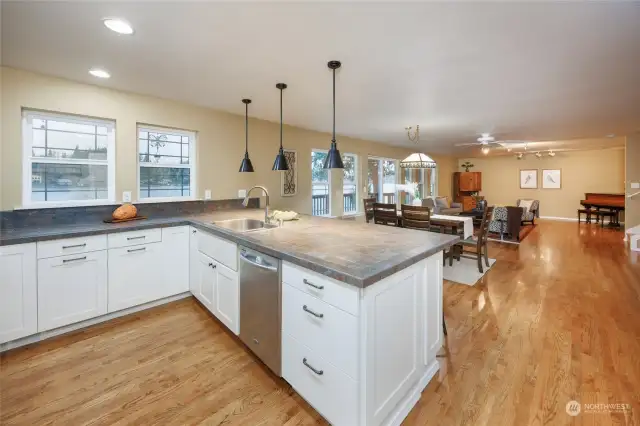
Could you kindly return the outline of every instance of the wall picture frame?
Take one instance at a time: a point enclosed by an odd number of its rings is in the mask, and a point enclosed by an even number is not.
[[[284,149],[284,153],[289,169],[281,173],[281,196],[285,197],[289,197],[297,195],[297,191],[298,187],[297,182],[297,151],[289,149]]]
[[[561,169],[542,169],[542,189],[561,189]]]
[[[538,169],[520,169],[520,189],[538,189]]]

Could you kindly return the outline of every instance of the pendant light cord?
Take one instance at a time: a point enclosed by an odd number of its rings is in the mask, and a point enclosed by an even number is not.
[[[333,119],[333,132],[332,143],[336,143],[335,132],[335,121],[336,123],[335,116],[336,93],[335,74],[335,69],[333,69]]]
[[[245,103],[245,109],[246,107],[245,116],[245,134],[246,138],[245,145],[245,152],[248,153],[248,103]]]
[[[281,118],[280,127],[280,149],[282,149],[283,126],[283,88],[281,88],[280,91],[281,92],[280,99],[280,120]]]

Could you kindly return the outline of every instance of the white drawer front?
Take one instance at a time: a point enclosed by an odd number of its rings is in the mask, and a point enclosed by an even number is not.
[[[358,424],[358,383],[338,370],[327,361],[286,333],[283,333],[282,360],[282,375],[285,380],[290,383],[297,392],[324,417],[332,424],[338,426],[352,426]]]
[[[96,235],[90,236],[37,242],[37,255],[38,259],[41,259],[66,255],[104,250],[107,248],[107,235]]]
[[[224,239],[220,238],[198,229],[196,234],[198,243],[198,250],[222,264],[235,271],[238,271],[237,248],[237,244]]]
[[[108,248],[116,248],[151,243],[161,241],[161,228],[156,228],[152,229],[117,233],[108,234]]]
[[[340,282],[301,267],[284,262],[282,272],[282,281],[290,285],[314,296],[328,303],[354,315],[359,315],[359,289],[350,285]]]
[[[358,318],[347,313],[285,283],[282,287],[282,324],[283,332],[289,334],[334,365],[353,379],[358,380]]]

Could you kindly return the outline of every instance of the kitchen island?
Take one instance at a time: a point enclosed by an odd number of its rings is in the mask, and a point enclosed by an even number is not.
[[[16,278],[35,281],[35,272],[16,270],[17,256],[21,256],[23,268],[34,268],[38,254],[38,281],[64,286],[74,282],[68,276],[47,281],[47,273],[57,267],[42,254],[51,250],[51,259],[72,260],[80,269],[84,255],[66,259],[58,253],[57,241],[91,239],[81,250],[94,246],[94,253],[108,252],[109,290],[96,279],[96,289],[103,288],[110,301],[94,308],[94,316],[109,319],[145,305],[145,300],[158,299],[157,289],[166,285],[147,286],[156,293],[146,299],[128,294],[133,283],[144,282],[146,277],[140,276],[119,287],[118,263],[134,256],[152,258],[156,247],[154,283],[180,283],[168,293],[193,294],[236,335],[241,327],[241,316],[238,310],[237,243],[282,260],[281,284],[282,290],[282,376],[325,418],[335,425],[399,425],[418,400],[422,390],[438,370],[436,355],[442,341],[442,250],[455,243],[458,237],[354,222],[303,216],[299,221],[285,222],[284,227],[241,234],[216,226],[211,222],[242,217],[260,219],[264,212],[255,209],[222,211],[183,217],[172,217],[114,225],[91,223],[23,229],[2,229],[0,235],[0,261]],[[52,336],[69,315],[51,315],[52,326],[32,328],[26,335],[44,331]],[[187,254],[189,286],[181,287],[185,276],[175,263]],[[58,293],[62,298],[48,310],[64,308],[64,288],[49,293],[49,305]],[[217,272],[203,275],[197,268],[218,265]],[[74,329],[86,326],[86,318],[75,317]],[[201,291],[208,278],[219,284]],[[192,262],[198,255],[210,261]],[[49,270],[39,269],[46,260]],[[104,244],[93,239],[105,236]],[[169,258],[175,262],[164,270]],[[0,338],[3,334],[5,324],[0,324]],[[111,297],[122,294],[112,305]],[[35,300],[25,305],[41,306]],[[13,331],[4,336],[21,336]],[[178,230],[186,230],[187,240]],[[147,242],[134,242],[144,236]],[[96,266],[107,262],[96,261]]]

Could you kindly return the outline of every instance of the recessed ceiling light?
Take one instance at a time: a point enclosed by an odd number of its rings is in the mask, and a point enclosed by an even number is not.
[[[110,74],[106,71],[102,69],[94,68],[90,70],[89,69],[89,73],[94,76],[99,78],[106,79],[110,78]]]
[[[104,18],[103,21],[104,25],[111,30],[120,34],[131,35],[134,31],[130,24],[123,20],[116,18]]]

